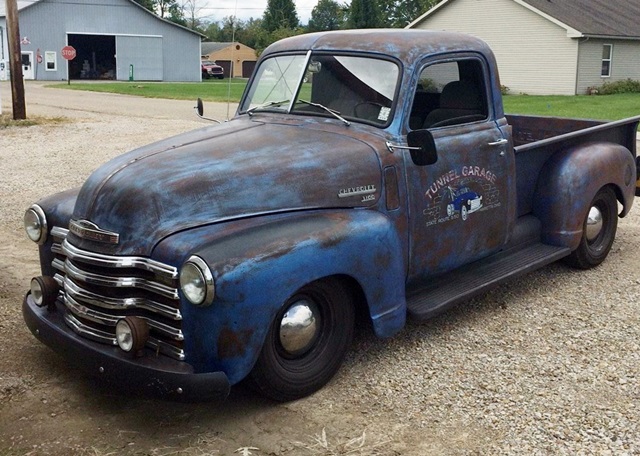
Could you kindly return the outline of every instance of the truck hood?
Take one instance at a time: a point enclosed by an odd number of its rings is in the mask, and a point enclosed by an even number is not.
[[[90,243],[93,250],[108,253],[149,255],[157,242],[172,233],[202,225],[238,218],[270,213],[308,209],[374,205],[380,196],[381,176],[379,160],[373,148],[359,140],[346,135],[309,128],[299,121],[295,124],[258,122],[247,119],[238,119],[222,125],[189,132],[136,150],[112,160],[95,171],[81,188],[72,218],[99,231],[118,233],[118,242],[83,235],[82,230],[72,230],[73,239],[82,246]]]

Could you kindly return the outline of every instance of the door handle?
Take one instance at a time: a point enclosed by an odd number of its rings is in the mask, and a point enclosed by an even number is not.
[[[494,146],[503,145],[508,143],[508,140],[503,138],[503,139],[498,140],[493,142],[488,143],[489,146]]]

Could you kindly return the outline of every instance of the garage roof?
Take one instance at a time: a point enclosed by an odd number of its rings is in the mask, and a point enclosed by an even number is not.
[[[128,2],[137,7],[141,9],[152,16],[156,19],[160,20],[172,25],[183,29],[194,34],[204,37],[205,35],[193,30],[160,17],[139,4],[133,0],[122,0]],[[19,11],[29,7],[44,0],[18,0],[17,3]],[[5,17],[6,15],[5,0],[0,0],[0,17]],[[94,4],[94,0],[84,0],[86,1],[85,5],[90,5]]]

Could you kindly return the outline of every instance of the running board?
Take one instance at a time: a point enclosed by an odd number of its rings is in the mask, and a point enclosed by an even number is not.
[[[430,318],[457,304],[489,290],[504,282],[545,266],[570,254],[570,249],[565,247],[557,247],[539,243],[534,243],[517,249],[513,249],[470,264],[459,269],[438,277],[430,282],[429,286],[415,291],[407,297],[407,309],[410,316],[420,320]]]

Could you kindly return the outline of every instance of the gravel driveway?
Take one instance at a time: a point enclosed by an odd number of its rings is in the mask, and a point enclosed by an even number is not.
[[[224,403],[182,404],[118,395],[65,366],[63,360],[35,340],[22,323],[20,304],[30,278],[38,272],[36,249],[22,232],[23,209],[40,197],[81,184],[93,169],[118,154],[157,139],[206,125],[193,115],[193,102],[153,100],[114,95],[48,89],[37,83],[27,83],[28,115],[64,116],[66,120],[34,126],[0,129],[0,320],[0,455],[46,454],[233,455],[245,450],[251,455],[501,455],[609,455],[640,454],[640,274],[640,206],[619,223],[618,235],[607,262],[585,273],[556,264],[493,291],[423,325],[412,323],[392,340],[378,340],[365,328],[360,329],[343,368],[329,385],[311,397],[288,404],[274,404],[238,387]],[[225,118],[227,106],[209,104],[209,114]],[[4,111],[10,107],[8,83],[0,83]]]

